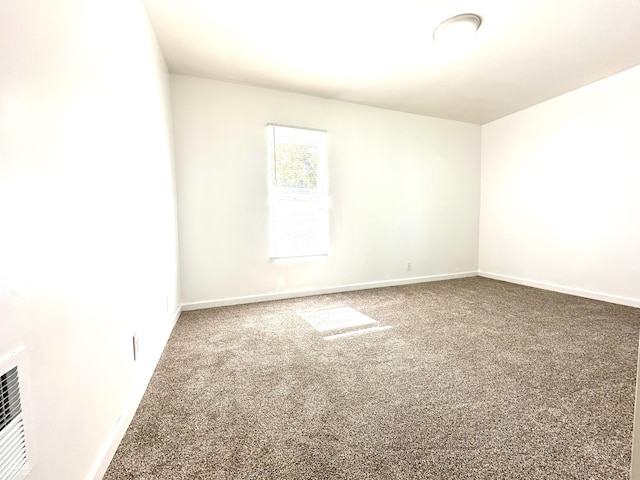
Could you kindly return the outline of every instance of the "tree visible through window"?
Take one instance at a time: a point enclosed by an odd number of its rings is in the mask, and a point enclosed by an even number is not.
[[[272,258],[324,255],[328,253],[329,245],[329,225],[326,171],[325,132],[321,131],[272,125],[268,125],[270,168],[270,252]]]

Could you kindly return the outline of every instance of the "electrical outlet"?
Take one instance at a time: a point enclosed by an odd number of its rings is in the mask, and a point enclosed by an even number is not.
[[[409,271],[413,270],[412,269],[412,267],[411,262],[407,262],[406,270]]]
[[[137,361],[139,356],[139,340],[138,335],[137,333],[133,335],[133,357],[134,361]]]

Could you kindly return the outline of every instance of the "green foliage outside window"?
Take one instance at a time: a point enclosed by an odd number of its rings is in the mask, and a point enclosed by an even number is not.
[[[317,185],[317,178],[319,155],[319,148],[316,146],[285,143],[277,143],[275,149],[275,186],[287,189],[315,189]]]

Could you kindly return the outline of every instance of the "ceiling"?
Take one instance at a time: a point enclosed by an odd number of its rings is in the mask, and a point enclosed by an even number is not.
[[[483,124],[640,64],[640,0],[204,0],[143,0],[170,72],[265,87],[443,118]],[[448,48],[432,41],[433,30],[441,21],[461,13],[475,13],[482,17],[482,25],[469,44]]]

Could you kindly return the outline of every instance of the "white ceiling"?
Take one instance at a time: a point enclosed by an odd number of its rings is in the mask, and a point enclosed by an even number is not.
[[[621,71],[640,64],[640,0],[238,0],[143,0],[171,72],[260,86],[461,121],[483,124]],[[432,41],[433,29],[443,20],[459,13],[477,13],[484,22],[471,42],[463,47],[447,48]]]

